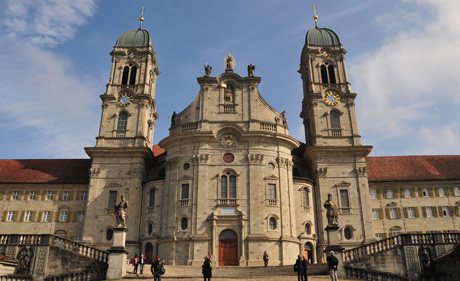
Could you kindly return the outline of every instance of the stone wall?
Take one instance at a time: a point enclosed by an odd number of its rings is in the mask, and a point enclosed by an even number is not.
[[[55,247],[50,247],[48,263],[47,275],[58,275],[72,273],[76,273],[84,271],[89,271],[106,266],[104,263],[85,256],[77,255],[71,251],[70,251]]]

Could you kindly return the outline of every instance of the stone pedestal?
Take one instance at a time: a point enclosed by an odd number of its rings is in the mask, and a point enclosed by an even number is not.
[[[113,229],[114,233],[113,242],[113,246],[108,250],[110,254],[109,253],[108,264],[109,266],[107,271],[107,275],[106,280],[114,279],[119,279],[123,278],[126,274],[127,262],[126,264],[128,252],[129,253],[125,247],[127,228],[123,227],[118,227]]]
[[[338,240],[338,232],[339,226],[337,225],[328,225],[325,229],[327,233],[328,241],[328,245],[324,251],[327,257],[332,250],[334,252],[334,256],[338,259],[338,263],[337,274],[340,277],[345,277],[346,273],[345,272],[342,256],[342,252],[344,251],[344,248],[339,245]]]

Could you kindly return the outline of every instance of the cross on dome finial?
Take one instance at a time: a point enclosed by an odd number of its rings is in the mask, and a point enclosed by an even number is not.
[[[141,17],[139,18],[140,22],[140,25],[139,30],[142,30],[142,23],[144,20],[143,13],[145,12],[145,8],[143,6],[139,12],[141,12]]]
[[[314,17],[313,17],[315,21],[315,26],[318,27],[317,21],[318,17],[316,13],[316,10],[318,10],[318,7],[316,5],[312,5],[314,6],[310,9],[314,11]]]

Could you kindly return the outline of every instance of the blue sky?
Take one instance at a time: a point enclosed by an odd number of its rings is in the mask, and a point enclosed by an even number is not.
[[[159,117],[153,138],[156,144],[167,135],[172,111],[180,112],[193,101],[199,90],[196,78],[203,75],[203,65],[207,62],[213,66],[213,77],[224,71],[224,58],[230,52],[236,60],[235,72],[245,77],[247,64],[257,65],[256,76],[263,77],[259,89],[264,99],[278,111],[286,110],[291,135],[303,142],[304,137],[302,121],[299,116],[302,98],[302,84],[298,72],[301,52],[308,29],[314,27],[312,4],[318,5],[319,26],[330,28],[338,34],[347,53],[346,62],[352,89],[358,96],[356,102],[359,129],[363,144],[374,146],[372,156],[440,154],[459,154],[457,146],[460,142],[460,125],[459,116],[460,56],[456,55],[460,47],[460,1],[442,0],[347,1],[253,0],[218,1],[214,0],[179,1],[115,0],[2,0],[0,24],[3,31],[0,41],[2,66],[0,70],[0,132],[0,159],[64,158],[87,158],[83,147],[94,146],[100,120],[101,102],[99,95],[104,93],[111,66],[110,53],[117,39],[124,31],[138,28],[141,6],[146,8],[144,26],[151,34],[161,74],[158,78],[156,100]]]

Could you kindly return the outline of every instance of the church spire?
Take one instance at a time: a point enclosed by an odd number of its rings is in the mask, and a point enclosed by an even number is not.
[[[145,12],[145,8],[143,6],[139,12],[141,12],[141,17],[139,18],[140,22],[140,25],[139,30],[142,30],[142,24],[144,20],[143,13]]]

